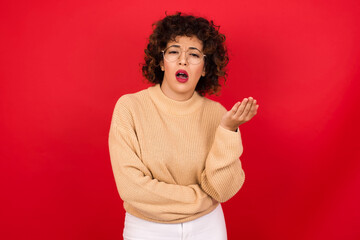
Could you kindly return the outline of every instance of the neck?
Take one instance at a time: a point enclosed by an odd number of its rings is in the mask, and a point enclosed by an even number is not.
[[[187,100],[185,99],[181,101],[182,100],[176,100],[172,98],[167,96],[162,90],[159,84],[157,84],[154,86],[149,88],[149,92],[152,99],[159,108],[160,108],[168,114],[183,115],[189,114],[197,110],[202,105],[203,101],[203,97],[202,97],[195,91]]]
[[[186,101],[190,99],[194,94],[195,90],[190,91],[186,89],[185,88],[182,92],[180,88],[179,91],[175,91],[171,89],[169,85],[164,81],[163,82],[160,87],[164,95],[173,100],[178,101]]]

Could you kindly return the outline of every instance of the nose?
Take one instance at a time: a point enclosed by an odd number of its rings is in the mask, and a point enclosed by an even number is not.
[[[179,62],[178,60],[179,64],[180,65],[185,65],[189,64],[187,62],[186,51],[182,51],[179,57]]]

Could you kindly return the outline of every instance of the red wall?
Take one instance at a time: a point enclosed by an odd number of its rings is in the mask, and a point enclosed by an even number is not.
[[[252,96],[259,100],[259,114],[250,122],[241,127],[245,151],[241,159],[247,176],[245,185],[236,196],[223,205],[228,227],[229,239],[264,239],[269,240],[306,239],[360,239],[360,113],[360,67],[360,2],[355,0],[311,1],[307,0],[189,1],[83,1],[79,0],[55,1],[7,1],[0,2],[0,140],[0,216],[0,239],[121,239],[124,211],[113,178],[108,151],[107,140],[112,111],[116,100],[123,94],[140,90],[149,86],[143,82],[139,66],[153,22],[176,10],[187,12],[213,19],[227,37],[230,59],[228,84],[221,96],[214,98],[229,108],[244,97]]]

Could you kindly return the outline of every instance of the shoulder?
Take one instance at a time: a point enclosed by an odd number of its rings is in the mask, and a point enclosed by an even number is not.
[[[120,97],[117,101],[115,105],[115,110],[118,108],[124,108],[130,111],[137,108],[145,102],[147,102],[149,99],[149,95],[147,89],[143,89],[143,90],[133,93],[125,94]]]
[[[134,112],[147,102],[149,98],[148,95],[147,89],[146,89],[133,93],[125,94],[118,98],[115,105],[113,112],[113,120],[125,119],[129,119],[132,120],[133,118]]]
[[[216,112],[217,112],[222,115],[223,114],[227,112],[226,108],[220,103],[216,101],[209,99],[205,97],[204,98],[204,102],[205,108],[209,110],[209,111]]]
[[[138,102],[143,100],[143,99],[148,97],[148,93],[147,89],[146,89],[133,93],[125,94],[120,97],[117,101],[117,104],[122,104],[126,105]]]
[[[215,134],[215,132],[221,121],[224,115],[227,111],[225,107],[220,103],[218,102],[204,97],[204,106],[202,114],[203,119],[204,123],[203,125],[209,132],[209,134]]]

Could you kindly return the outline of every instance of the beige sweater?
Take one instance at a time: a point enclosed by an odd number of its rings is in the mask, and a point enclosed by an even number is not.
[[[202,216],[216,208],[219,202],[225,202],[237,193],[244,181],[245,177],[239,158],[243,151],[240,133],[227,130],[219,125],[222,117],[226,110],[221,104],[201,96],[196,92],[188,101],[175,101],[164,95],[159,84],[133,94],[128,94],[121,97],[116,104],[113,114],[109,136],[109,148],[112,167],[118,191],[124,203],[125,210],[130,214],[149,221],[168,223],[177,223],[192,220]]]

